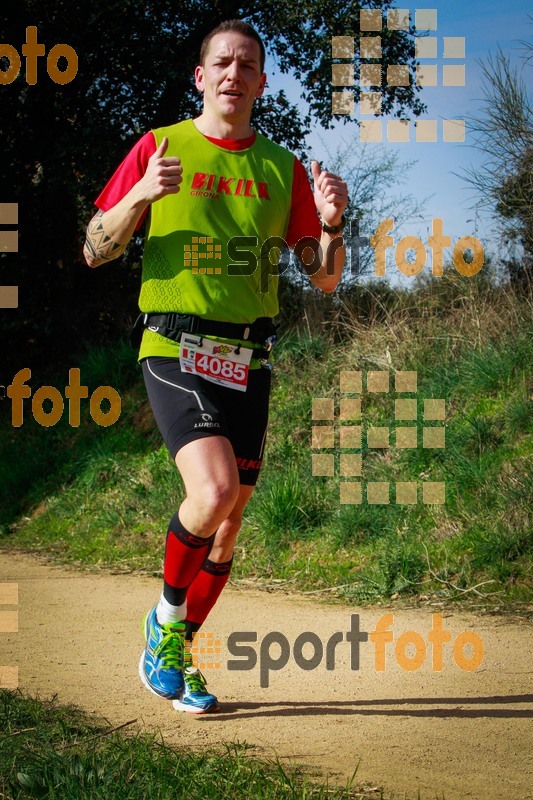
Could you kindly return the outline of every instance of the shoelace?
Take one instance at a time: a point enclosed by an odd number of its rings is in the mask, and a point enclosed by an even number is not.
[[[184,674],[184,679],[188,687],[190,692],[196,693],[201,692],[199,693],[205,692],[206,679],[201,672],[197,669],[195,673],[188,673],[186,670]]]
[[[179,669],[183,668],[184,649],[183,626],[178,627],[165,624],[161,626],[164,635],[154,649],[154,655],[159,656],[162,662],[162,669],[168,669],[172,668]]]

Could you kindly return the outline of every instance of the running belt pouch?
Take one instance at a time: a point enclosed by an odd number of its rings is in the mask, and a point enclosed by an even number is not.
[[[242,329],[247,326],[230,323],[210,322],[186,315],[166,314],[157,315],[140,313],[136,320],[130,336],[131,347],[139,348],[141,342],[144,329],[148,327],[166,338],[179,342],[181,333],[185,331],[196,333],[200,335],[216,335],[228,338],[243,338]],[[269,337],[275,337],[277,330],[271,319],[266,318],[257,320],[249,326],[250,330],[249,341],[255,343],[265,342]],[[268,351],[260,351],[257,355],[262,358],[267,357]]]
[[[144,316],[146,316],[142,313],[138,315],[138,316],[135,322],[130,335],[130,343],[133,348],[138,349],[140,346],[145,326],[144,323]]]
[[[189,315],[167,314],[147,314],[141,313],[138,317],[136,321],[130,337],[130,341],[134,347],[139,347],[141,342],[144,329],[148,328],[160,335],[179,343],[182,332],[190,332],[193,330],[192,323],[193,317]]]
[[[181,334],[183,331],[187,330],[190,317],[185,317],[181,323],[178,321],[175,327],[170,327],[167,322],[167,315],[161,315],[156,319],[146,320],[147,314],[141,313],[137,318],[133,327],[130,337],[131,346],[137,349],[140,347],[144,330],[147,327],[161,335],[179,343]]]

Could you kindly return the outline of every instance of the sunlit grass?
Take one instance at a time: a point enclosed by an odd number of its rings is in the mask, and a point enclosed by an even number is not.
[[[7,800],[24,800],[28,798],[45,798],[49,800],[171,800],[184,797],[194,800],[219,800],[225,798],[248,800],[366,800],[370,798],[393,800],[395,796],[374,791],[369,795],[356,788],[356,774],[345,786],[335,786],[305,774],[303,770],[283,764],[275,755],[271,758],[254,758],[247,743],[232,743],[218,749],[174,749],[164,744],[161,734],[141,732],[128,733],[129,728],[114,730],[102,720],[90,716],[74,706],[61,706],[54,700],[41,700],[12,691],[0,690],[0,795]]]
[[[309,302],[302,331],[283,334],[277,349],[265,465],[246,513],[231,578],[271,584],[273,580],[304,591],[338,586],[340,595],[358,602],[432,592],[442,597],[468,597],[469,587],[488,581],[487,596],[494,592],[495,602],[529,599],[532,490],[526,463],[532,456],[531,317],[529,301],[504,287],[475,288],[475,282],[451,276],[402,295],[380,289],[378,321],[360,322],[347,300],[335,307],[331,296],[325,297],[322,312],[314,297]],[[184,496],[181,481],[155,426],[133,354],[121,344],[116,351],[91,352],[80,368],[91,384],[115,383],[122,396],[122,417],[111,428],[98,428],[87,414],[78,430],[63,422],[47,430],[28,419],[23,430],[4,429],[0,434],[0,483],[7,499],[0,512],[4,543],[41,550],[61,560],[96,566],[160,572],[167,524]],[[445,448],[423,448],[421,429],[416,450],[395,447],[394,394],[363,392],[364,421],[391,430],[389,449],[369,449],[363,435],[364,480],[390,483],[389,504],[342,505],[339,500],[341,442],[335,430],[334,478],[313,477],[311,467],[311,430],[314,423],[311,412],[313,398],[332,397],[339,410],[339,370],[389,371],[392,390],[394,370],[415,370],[418,375],[418,418],[402,425],[445,427]],[[446,482],[446,505],[422,504],[420,484],[426,480]],[[399,480],[419,483],[418,504],[396,504],[393,485]],[[445,398],[446,422],[423,421],[423,398]]]

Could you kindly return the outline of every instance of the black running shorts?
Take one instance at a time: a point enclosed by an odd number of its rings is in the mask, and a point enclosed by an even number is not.
[[[271,372],[268,368],[249,370],[248,387],[245,392],[217,385],[197,375],[181,372],[179,357],[147,357],[141,361],[144,379],[150,403],[159,429],[173,459],[180,448],[186,444],[197,439],[216,435],[228,437],[235,453],[241,484],[254,486],[257,480],[262,461],[267,427]]]

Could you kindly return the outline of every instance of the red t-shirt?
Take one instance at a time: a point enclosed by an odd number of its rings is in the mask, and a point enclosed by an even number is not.
[[[150,131],[139,140],[119,166],[96,200],[95,205],[103,211],[107,211],[118,203],[144,175],[149,159],[156,149],[155,135]],[[287,233],[285,238],[288,245],[292,247],[303,237],[310,236],[320,240],[321,236],[321,228],[306,171],[302,163],[295,156],[291,203],[291,209]],[[250,137],[238,140],[230,139],[218,139],[211,137],[205,137],[218,146],[231,150],[239,150],[249,148],[255,140],[255,133]],[[145,219],[148,208],[143,213],[136,227],[138,230]]]

